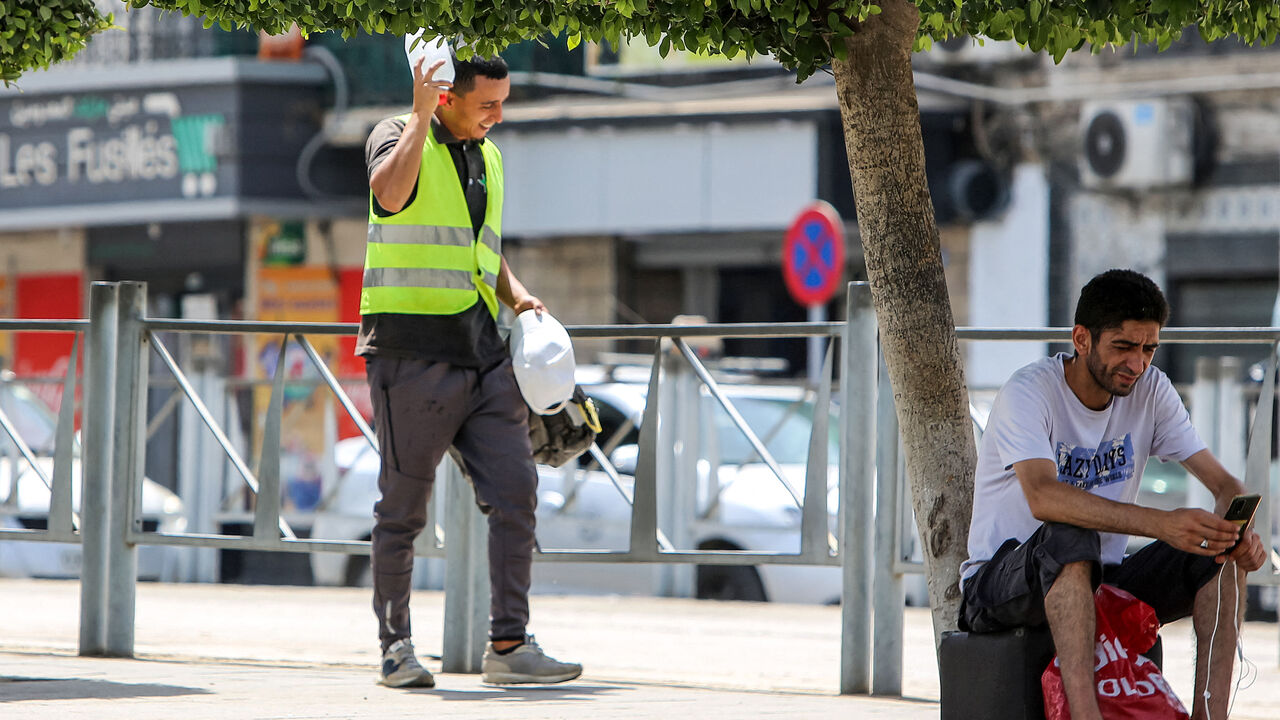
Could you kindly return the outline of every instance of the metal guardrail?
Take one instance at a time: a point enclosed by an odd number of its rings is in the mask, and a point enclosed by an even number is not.
[[[875,322],[866,285],[852,284],[845,323],[580,326],[568,328],[574,337],[653,339],[655,346],[640,434],[640,458],[629,497],[614,470],[610,476],[633,510],[627,551],[558,549],[537,553],[540,561],[753,565],[782,563],[842,567],[841,693],[901,692],[902,577],[923,570],[904,553],[909,507],[899,452],[896,417],[878,357]],[[369,542],[298,538],[281,514],[280,439],[285,362],[277,363],[255,472],[223,430],[161,338],[160,333],[269,334],[281,337],[281,348],[294,341],[376,451],[376,437],[308,337],[354,334],[356,324],[170,320],[145,318],[145,286],[139,283],[93,284],[90,321],[0,321],[0,330],[70,331],[86,338],[86,375],[83,521],[78,527],[72,510],[70,467],[77,353],[65,377],[54,468],[49,526],[46,531],[0,531],[0,537],[83,543],[81,654],[131,655],[137,545],[164,545],[297,552],[368,553]],[[756,454],[784,485],[801,511],[799,553],[683,549],[672,546],[660,528],[658,502],[662,365],[681,361],[742,431]],[[839,508],[836,533],[829,527],[826,412],[814,412],[802,498],[791,489],[765,444],[745,422],[687,342],[698,337],[824,337],[841,342]],[[147,430],[148,347],[153,351],[255,499],[251,536],[143,531],[138,507]],[[448,671],[478,671],[487,617],[484,526],[477,511],[449,512],[443,532],[425,533],[417,554],[448,559],[444,661]],[[1277,343],[1280,328],[1167,328],[1161,338],[1170,343]],[[960,340],[1069,341],[1070,329],[956,329]],[[828,347],[814,405],[827,408],[832,397],[835,342]],[[442,489],[452,508],[473,508],[465,481],[447,472]],[[1250,466],[1269,460],[1269,446],[1251,443]],[[0,428],[23,447],[11,423],[0,413]],[[607,472],[614,469],[598,446],[591,454]],[[34,469],[38,464],[29,450],[22,453]]]
[[[850,293],[858,323],[628,327],[596,326],[570,329],[576,337],[653,338],[656,342],[633,491],[630,548],[624,551],[560,550],[540,552],[538,560],[745,565],[760,563],[838,565],[843,559],[833,548],[865,548],[867,552],[845,553],[844,665],[842,687],[848,692],[867,692],[870,673],[869,636],[871,494],[868,483],[853,481],[873,474],[876,339],[868,289],[861,287]],[[94,284],[91,323],[96,330],[89,355],[105,361],[90,374],[104,379],[91,385],[85,423],[112,429],[86,451],[103,467],[110,467],[111,494],[105,498],[108,536],[106,557],[84,558],[105,568],[104,580],[82,586],[82,606],[95,617],[82,617],[82,653],[122,655],[132,654],[133,548],[141,544],[280,551],[368,553],[368,542],[297,538],[280,515],[279,443],[285,363],[277,364],[255,474],[228,439],[162,341],[160,333],[267,333],[296,341],[375,450],[376,439],[306,336],[354,334],[354,324],[159,320],[144,317],[145,286],[137,283]],[[801,511],[802,540],[800,553],[677,549],[664,542],[658,525],[657,470],[662,339],[668,339],[746,435],[753,449],[783,482],[781,470],[688,346],[685,337],[843,337],[846,376],[852,369],[871,379],[844,383],[841,497],[851,500],[841,515],[845,527],[838,544],[828,529],[825,414],[817,412],[810,459]],[[136,489],[142,481],[141,455],[146,434],[146,358],[151,347],[256,498],[252,536],[199,533],[143,532],[138,521]],[[418,555],[447,556],[445,669],[478,670],[487,610],[480,591],[485,574],[482,547],[485,539],[477,511],[450,512],[443,535],[455,541],[418,546]],[[830,350],[816,402],[819,408],[830,405],[832,354]],[[469,507],[461,482],[446,481],[445,492],[460,507]]]
[[[375,435],[304,333],[315,335],[350,335],[359,328],[355,324],[148,320],[144,323],[151,345],[254,495],[265,499],[279,494],[279,430],[281,419],[280,388],[283,383],[283,364],[277,366],[271,402],[266,417],[264,438],[256,477],[222,430],[158,335],[163,332],[259,334],[280,334],[297,342],[375,452],[378,448]],[[134,539],[149,543],[239,549],[367,553],[368,541],[298,539],[282,523],[279,537],[272,533],[269,522],[275,511],[258,501],[253,536],[155,532]],[[637,327],[595,326],[584,331],[595,337],[659,339],[669,337],[698,377],[702,380],[803,511],[805,505],[785,483],[781,468],[725,395],[720,392],[713,377],[683,338],[709,336],[705,327],[662,325]],[[733,551],[688,551],[662,548],[661,531],[644,515],[636,533],[647,537],[652,529],[663,557],[673,557],[675,562],[736,564],[741,565],[767,561],[783,564],[838,564],[840,560],[829,553],[788,553]],[[728,325],[716,326],[715,337],[785,337],[830,336],[833,329],[844,327],[840,322],[818,327],[797,323],[781,328],[765,324],[744,326]],[[606,562],[653,562],[653,556],[646,550],[619,551],[571,550],[538,551],[539,561]],[[808,505],[817,518],[825,517],[825,475],[820,500]],[[815,402],[820,408],[830,403],[830,373]],[[642,443],[641,457],[656,458],[657,446]],[[645,411],[655,418],[660,404],[655,393]],[[826,417],[820,417],[815,432],[826,433]],[[604,468],[612,469],[598,448],[593,448]],[[421,553],[427,556],[440,556],[439,547]],[[576,337],[583,336],[579,326],[568,329]],[[828,537],[821,543],[824,547],[834,545],[834,538]],[[651,478],[638,481],[642,487]],[[648,418],[644,424],[658,425]]]

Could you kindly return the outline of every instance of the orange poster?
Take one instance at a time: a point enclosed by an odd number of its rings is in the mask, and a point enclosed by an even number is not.
[[[281,429],[281,478],[283,510],[313,511],[321,493],[321,469],[335,440],[332,394],[302,346],[291,339],[283,353],[285,380]],[[260,268],[258,275],[258,319],[264,321],[297,322],[337,322],[339,318],[339,286],[332,273],[325,267],[278,266]],[[254,355],[249,361],[255,379],[272,380],[281,359],[282,335],[260,335],[253,346]],[[306,337],[331,369],[336,366],[339,343],[336,335],[315,335]],[[260,432],[270,402],[271,385],[262,385],[255,393],[255,412]]]

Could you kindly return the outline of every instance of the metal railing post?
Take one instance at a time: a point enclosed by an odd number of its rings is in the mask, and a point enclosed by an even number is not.
[[[1217,454],[1220,448],[1218,418],[1219,413],[1220,369],[1217,357],[1203,357],[1196,358],[1194,378],[1190,393],[1190,413],[1193,424],[1210,450]],[[1187,482],[1186,499],[1187,506],[1208,509],[1213,507],[1213,495],[1200,482]]]
[[[447,457],[437,473],[437,480],[444,480],[446,521],[445,538],[446,564],[442,670],[447,673],[480,673],[483,649],[487,641],[490,600],[487,520],[476,506],[474,492],[455,463]]]
[[[840,694],[864,694],[870,691],[870,644],[873,531],[872,492],[875,469],[877,337],[876,324],[870,289],[867,283],[849,283],[843,346],[844,352],[841,385],[842,402],[841,425],[844,433],[840,467],[840,552],[842,559],[841,653]]]
[[[255,540],[264,543],[274,542],[280,537],[281,511],[281,450],[280,446],[288,347],[288,335],[281,338],[271,389],[271,393],[265,420],[257,468],[258,488],[255,496],[253,533]]]
[[[835,351],[835,343],[831,341],[827,346],[817,380],[817,389],[813,404],[814,410],[806,459],[804,495],[801,511],[801,554],[810,557],[829,557],[832,552],[838,550],[830,523],[828,499],[829,491],[829,429],[831,402],[832,374]]]
[[[115,397],[115,366],[118,284],[94,282],[90,290],[90,326],[86,336],[84,436],[84,456],[81,465],[81,536],[82,552],[79,654],[84,655],[100,655],[106,652],[108,551],[114,411]]]
[[[657,475],[658,527],[662,528],[675,548],[689,548],[693,546],[692,522],[696,515],[700,390],[697,378],[681,357],[673,352],[664,354],[665,369],[660,387],[661,403],[658,447],[673,449],[670,454],[665,453]],[[660,595],[672,597],[693,597],[696,592],[696,570],[694,566],[681,564],[662,564],[660,568]]]
[[[1273,345],[1265,366],[1265,374],[1249,429],[1244,472],[1240,477],[1248,492],[1261,494],[1263,498],[1255,516],[1253,527],[1262,540],[1264,548],[1273,548],[1272,538],[1271,507],[1274,495],[1271,491],[1272,482],[1270,465],[1274,436],[1274,413],[1277,355],[1280,347]],[[1275,569],[1272,553],[1268,552],[1263,565],[1258,572],[1263,575],[1274,575]]]
[[[629,551],[633,556],[647,560],[658,559],[659,543],[657,536],[657,476],[659,471],[658,428],[662,405],[660,394],[662,344],[660,340],[656,345],[639,435],[638,455],[632,494],[632,513],[629,537]]]
[[[146,311],[146,283],[122,282],[119,286],[116,356],[113,453],[108,537],[107,626],[105,655],[127,657],[133,656],[137,561],[136,546],[129,541],[132,523],[142,521],[134,506],[139,499],[145,451],[146,403],[146,333],[143,322]]]
[[[62,386],[54,443],[54,461],[51,476],[52,481],[48,526],[50,533],[56,535],[71,536],[73,530],[79,523],[79,518],[73,509],[72,468],[73,455],[76,378],[81,338],[77,333],[73,344]]]
[[[178,494],[182,498],[186,512],[189,532],[216,534],[218,528],[215,519],[222,497],[227,461],[216,443],[206,431],[197,412],[191,404],[183,402],[178,409],[179,438]],[[196,359],[199,369],[195,371],[192,383],[215,416],[223,418],[223,427],[231,427],[232,423],[227,421],[226,381],[215,373],[209,359]],[[213,547],[186,548],[181,560],[180,579],[185,582],[217,583],[220,563],[219,554]],[[171,391],[180,397],[181,389],[176,388]]]
[[[897,472],[899,461],[899,436],[895,405],[882,361],[878,364],[880,371],[876,434],[876,487],[873,641],[873,659],[872,694],[900,696],[902,691],[903,629],[905,596],[903,578],[896,570],[895,548],[899,514],[899,481],[904,479]]]
[[[1233,356],[1219,357],[1218,424],[1219,449],[1214,453],[1227,470],[1237,477],[1243,477],[1245,468],[1247,427],[1246,422],[1246,406],[1243,383],[1244,370],[1241,358]],[[1198,486],[1202,483],[1190,483]]]

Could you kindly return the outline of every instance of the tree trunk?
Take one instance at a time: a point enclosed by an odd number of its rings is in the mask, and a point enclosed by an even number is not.
[[[926,180],[924,151],[910,56],[920,17],[916,7],[905,0],[879,0],[882,14],[870,17],[846,43],[848,59],[833,63],[857,208],[857,220],[885,358],[899,418],[917,521],[921,534],[936,637],[957,624],[959,606],[958,569],[965,558],[976,460],[962,367],[944,274],[938,233]]]

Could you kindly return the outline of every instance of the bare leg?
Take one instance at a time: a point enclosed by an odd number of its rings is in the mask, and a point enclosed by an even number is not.
[[[1191,706],[1193,720],[1226,720],[1233,677],[1233,666],[1238,633],[1236,623],[1243,615],[1243,594],[1239,591],[1245,577],[1233,561],[1228,561],[1223,567],[1220,578],[1210,581],[1196,595],[1193,614],[1193,623],[1197,643],[1195,683]],[[1210,695],[1206,703],[1205,692],[1207,682]],[[1221,598],[1219,603],[1219,588],[1221,588]]]
[[[1097,701],[1094,677],[1096,616],[1091,582],[1092,564],[1088,562],[1073,562],[1064,567],[1045,598],[1045,610],[1059,659],[1064,691],[1069,702],[1071,720],[1103,720]]]

